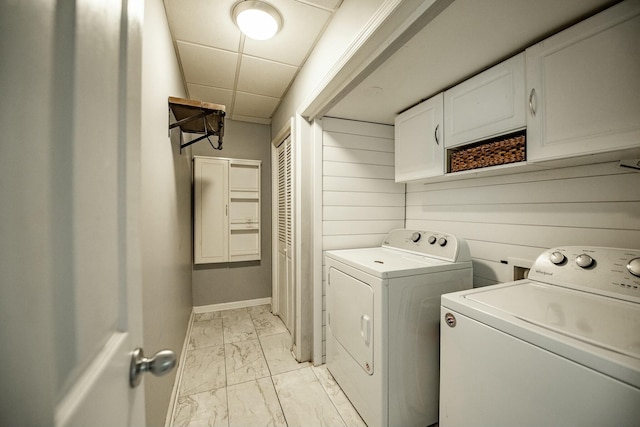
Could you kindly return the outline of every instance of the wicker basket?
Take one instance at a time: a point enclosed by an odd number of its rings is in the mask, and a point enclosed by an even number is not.
[[[519,135],[517,136],[512,136],[502,140],[493,141],[450,152],[450,172],[457,172],[524,161],[525,159],[525,135]]]

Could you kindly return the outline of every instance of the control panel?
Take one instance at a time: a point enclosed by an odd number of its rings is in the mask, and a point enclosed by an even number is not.
[[[390,232],[384,240],[382,246],[397,249],[441,259],[453,262],[471,261],[469,249],[467,243],[462,238],[443,232],[405,229],[398,229]]]
[[[570,246],[550,249],[541,254],[534,263],[529,274],[529,279],[598,293],[623,297],[628,296],[640,300],[640,250],[611,248]]]

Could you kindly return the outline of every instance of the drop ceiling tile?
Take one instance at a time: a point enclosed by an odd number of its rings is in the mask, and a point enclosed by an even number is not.
[[[191,99],[225,105],[227,113],[230,109],[233,97],[233,91],[231,90],[212,87],[194,84],[187,84],[189,98]]]
[[[177,44],[186,82],[227,89],[233,89],[235,79],[237,60],[238,54],[222,50],[178,41]]]
[[[304,3],[316,5],[323,8],[331,10],[336,10],[342,2],[344,0],[298,0]]]
[[[233,112],[234,116],[238,115],[262,118],[271,118],[272,115],[279,102],[279,99],[271,97],[258,95],[242,92],[236,92],[236,97]]]
[[[330,12],[292,0],[274,0],[269,2],[279,11],[283,19],[283,28],[274,38],[264,41],[258,41],[246,38],[243,53],[253,56],[293,65],[300,66],[305,59],[309,51],[313,47],[318,36],[323,29],[330,16]]]
[[[281,97],[290,84],[298,69],[297,67],[243,55],[238,78],[237,90],[247,92],[274,97]]]
[[[165,0],[165,6],[173,38],[177,40],[195,43],[232,51],[238,51],[241,33],[232,19],[231,10],[237,0]]]

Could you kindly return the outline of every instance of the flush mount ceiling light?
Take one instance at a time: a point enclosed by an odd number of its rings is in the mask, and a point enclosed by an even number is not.
[[[239,3],[234,7],[232,13],[234,20],[242,32],[247,36],[256,40],[266,40],[271,38],[278,32],[282,25],[282,18],[276,9],[265,2],[247,0]]]

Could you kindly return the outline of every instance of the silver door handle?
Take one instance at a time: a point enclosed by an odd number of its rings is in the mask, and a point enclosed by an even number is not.
[[[162,350],[158,352],[151,358],[144,357],[143,348],[136,348],[132,353],[129,378],[131,388],[134,388],[140,384],[142,377],[142,373],[149,372],[157,376],[161,376],[166,374],[172,370],[176,365],[176,354],[171,350]]]
[[[438,124],[435,129],[434,133],[434,137],[437,145],[439,145],[438,133],[439,125],[440,124]]]
[[[530,92],[529,101],[529,106],[532,116],[535,116],[536,114],[536,110],[534,106],[535,94],[535,88],[532,88]]]

